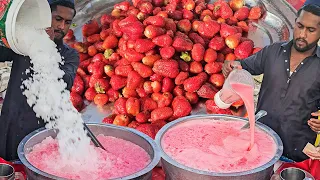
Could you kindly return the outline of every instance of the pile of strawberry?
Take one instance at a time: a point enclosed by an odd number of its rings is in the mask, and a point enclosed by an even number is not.
[[[215,93],[223,86],[225,78],[221,72],[224,60],[230,60],[243,59],[260,50],[260,48],[255,48],[252,40],[245,38],[249,29],[248,22],[259,19],[263,13],[260,7],[246,7],[243,0],[232,0],[228,2],[219,0],[210,5],[203,0],[134,0],[132,5],[126,1],[116,4],[111,14],[104,14],[100,19],[100,25],[96,20],[92,20],[83,26],[82,31],[84,38],[83,42],[75,42],[73,33],[71,29],[64,40],[80,53],[80,63],[71,93],[71,99],[74,106],[80,111],[84,107],[83,98],[100,106],[110,102],[114,102],[114,114],[105,118],[102,122],[135,128],[154,138],[158,130],[169,121],[189,115],[192,109],[192,105],[197,104],[201,100],[205,100],[206,107],[209,113],[224,114],[232,114],[229,109],[225,110],[219,109],[215,104],[213,100]],[[242,106],[244,102],[240,101],[232,105],[236,107]]]

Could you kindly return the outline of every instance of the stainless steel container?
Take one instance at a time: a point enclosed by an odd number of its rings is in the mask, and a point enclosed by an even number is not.
[[[140,171],[128,176],[119,178],[117,179],[125,180],[129,179],[144,180],[151,180],[152,169],[157,165],[160,160],[159,150],[155,142],[151,138],[144,134],[136,130],[129,128],[112,125],[106,124],[87,124],[90,129],[96,136],[102,134],[107,136],[111,136],[129,141],[141,147],[150,155],[151,161],[145,168]],[[40,170],[35,167],[27,160],[25,155],[31,151],[33,146],[43,141],[47,137],[52,136],[54,139],[56,136],[56,131],[42,128],[31,133],[23,139],[20,143],[18,147],[18,155],[21,162],[25,165],[27,174],[28,180],[51,180],[55,179],[64,180],[64,179],[47,173]]]
[[[162,128],[158,133],[156,137],[156,142],[159,146],[162,157],[161,162],[166,174],[166,179],[169,180],[270,180],[273,173],[273,168],[274,164],[278,161],[283,152],[283,145],[281,140],[279,136],[271,129],[265,125],[261,123],[257,122],[256,127],[261,130],[265,132],[272,137],[277,147],[276,152],[273,158],[267,163],[261,166],[251,170],[247,171],[232,173],[220,173],[204,171],[199,170],[188,167],[177,162],[165,153],[161,146],[161,141],[164,134],[171,128],[187,121],[194,121],[204,119],[218,120],[237,121],[247,121],[246,119],[238,117],[225,115],[195,115],[182,118],[169,123]]]
[[[14,180],[15,178],[15,173],[14,169],[11,165],[0,163],[0,180]]]
[[[306,176],[305,172],[301,169],[297,168],[287,168],[285,169],[280,172],[280,176],[281,180],[304,180]]]

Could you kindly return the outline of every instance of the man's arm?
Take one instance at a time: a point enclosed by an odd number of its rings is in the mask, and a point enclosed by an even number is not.
[[[12,50],[5,47],[4,46],[0,46],[0,62],[11,61],[12,61],[15,54]]]
[[[63,79],[67,84],[67,89],[70,91],[73,85],[74,80],[79,63],[79,57],[78,53],[74,50],[73,50],[67,55],[65,55],[64,60],[65,61],[64,65],[61,66],[61,68],[65,73],[64,77],[63,75]]]

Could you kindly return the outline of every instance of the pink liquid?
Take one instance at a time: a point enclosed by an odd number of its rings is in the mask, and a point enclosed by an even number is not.
[[[239,127],[243,126],[246,122],[238,121],[234,121],[214,120],[204,119],[202,120],[188,121],[170,129],[164,134],[161,144],[165,152],[176,161],[184,165],[192,168],[206,171],[223,173],[240,172],[256,168],[266,163],[272,159],[276,151],[276,145],[272,138],[264,132],[260,130],[256,130],[254,133],[256,140],[251,150],[247,150],[249,145],[250,135],[249,129],[244,130],[240,130]]]
[[[238,83],[232,83],[230,84],[234,91],[240,96],[244,103],[248,114],[250,125],[250,145],[249,150],[251,150],[254,144],[254,140],[255,136],[254,137],[255,123],[254,104],[254,89],[252,86],[244,84]]]
[[[98,139],[106,149],[108,151],[105,151],[99,148],[94,148],[98,153],[99,159],[101,160],[98,165],[94,167],[88,164],[84,170],[79,170],[79,166],[75,163],[73,167],[68,166],[64,166],[60,159],[60,154],[58,150],[58,141],[50,137],[47,138],[42,142],[34,146],[32,152],[26,155],[27,159],[32,165],[41,170],[50,174],[68,179],[98,180],[105,179],[110,179],[127,176],[135,173],[141,170],[145,167],[151,162],[150,157],[146,151],[139,146],[128,141],[121,139],[108,136],[98,135]]]

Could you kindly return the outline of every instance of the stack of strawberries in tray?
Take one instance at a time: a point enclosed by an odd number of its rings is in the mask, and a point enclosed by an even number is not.
[[[75,107],[80,111],[84,108],[84,99],[92,101],[99,106],[112,102],[115,108],[113,115],[105,118],[103,122],[123,126],[128,126],[141,131],[154,138],[158,130],[168,122],[190,114],[193,106],[201,100],[205,102],[208,113],[225,114],[231,114],[230,109],[224,110],[217,107],[213,100],[215,93],[223,86],[225,78],[221,72],[224,60],[244,59],[261,49],[254,46],[254,42],[246,37],[252,21],[256,21],[263,16],[263,9],[259,7],[246,7],[243,0],[232,0],[228,2],[220,0],[208,4],[205,0],[133,0],[133,2],[124,1],[115,5],[111,14],[103,14],[99,20],[92,20],[82,26],[83,42],[76,42],[71,29],[64,40],[80,53],[80,63],[71,93],[71,99]],[[240,101],[232,105],[237,108],[242,106],[244,102]]]

